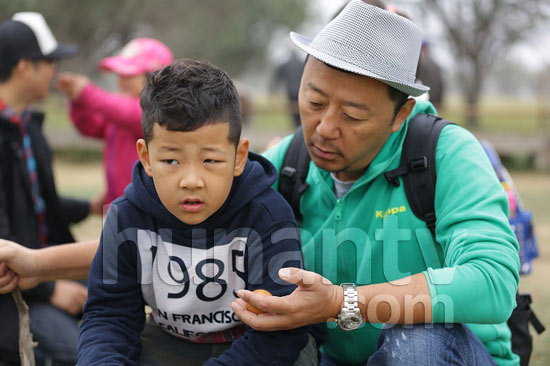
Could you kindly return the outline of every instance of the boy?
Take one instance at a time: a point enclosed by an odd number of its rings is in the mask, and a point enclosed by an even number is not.
[[[241,121],[238,97],[235,87],[225,72],[206,62],[184,60],[149,74],[141,97],[143,138],[136,143],[140,161],[133,167],[132,184],[127,187],[124,196],[114,201],[106,219],[99,248],[90,270],[89,293],[79,339],[79,365],[136,365],[140,356],[140,335],[145,325],[144,305],[150,305],[155,325],[176,337],[182,338],[181,348],[191,350],[182,360],[187,365],[194,361],[201,362],[219,353],[220,347],[207,346],[211,351],[204,352],[205,343],[231,343],[221,355],[207,360],[206,365],[293,365],[308,340],[304,328],[291,331],[264,333],[245,328],[229,307],[239,289],[265,289],[278,296],[290,294],[295,287],[282,285],[276,274],[279,268],[292,263],[302,265],[295,221],[290,207],[271,187],[276,178],[276,171],[265,158],[248,152],[248,140],[240,139]],[[199,360],[198,353],[208,355]]]

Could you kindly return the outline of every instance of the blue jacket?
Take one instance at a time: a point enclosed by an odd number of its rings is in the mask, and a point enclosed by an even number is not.
[[[223,206],[200,225],[188,225],[180,221],[163,206],[156,192],[152,179],[145,174],[143,167],[139,162],[134,167],[132,179],[123,196],[113,202],[104,225],[100,246],[93,262],[89,278],[89,292],[79,339],[79,365],[137,365],[141,348],[139,339],[145,323],[144,306],[151,306],[154,322],[168,332],[184,341],[208,342],[233,341],[231,347],[219,357],[208,360],[206,365],[260,365],[269,360],[269,365],[293,365],[308,340],[305,328],[276,332],[259,332],[245,327],[235,315],[230,306],[238,289],[265,289],[278,296],[290,294],[296,288],[279,280],[276,272],[283,266],[301,266],[302,262],[297,230],[292,211],[286,202],[271,186],[277,177],[274,168],[264,157],[251,153],[242,176],[235,177],[230,193]]]

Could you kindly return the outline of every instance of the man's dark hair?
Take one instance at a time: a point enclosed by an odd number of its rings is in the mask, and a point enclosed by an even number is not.
[[[405,93],[395,88],[388,85],[387,84],[388,94],[390,99],[391,99],[394,104],[394,119],[401,108],[405,103],[408,100],[409,96]]]
[[[232,81],[224,71],[208,62],[184,59],[151,73],[147,73],[147,79],[140,100],[142,111],[142,129],[146,143],[153,139],[153,124],[157,123],[171,131],[179,131],[184,132],[193,131],[207,124],[229,121],[229,140],[237,146],[241,133],[241,117],[238,93]]]
[[[13,61],[12,59],[0,59],[0,82],[5,82],[9,80],[15,67],[17,64],[18,60]]]

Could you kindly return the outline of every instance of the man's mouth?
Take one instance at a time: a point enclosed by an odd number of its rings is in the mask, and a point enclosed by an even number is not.
[[[338,153],[319,147],[315,144],[312,144],[313,151],[314,155],[324,160],[331,160],[335,159],[338,155]]]

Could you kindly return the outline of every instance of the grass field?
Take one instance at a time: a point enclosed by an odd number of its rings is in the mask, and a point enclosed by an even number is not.
[[[550,133],[550,121],[546,121],[546,125],[542,126],[538,119],[542,107],[539,102],[533,99],[526,100],[514,98],[482,98],[479,106],[481,130],[486,131],[512,132],[522,134],[531,134],[540,132],[541,127],[545,129],[546,133]],[[273,95],[261,95],[254,98],[252,105],[252,122],[256,130],[282,133],[291,131],[293,127],[291,119],[281,112],[286,110],[286,102],[281,96]],[[56,130],[72,129],[66,112],[67,104],[66,100],[59,94],[53,94],[43,106],[47,116],[46,123],[47,127]],[[464,104],[458,97],[448,97],[441,112],[443,116],[453,122],[460,124],[464,124]],[[546,113],[550,113],[550,106],[546,105]]]
[[[550,173],[522,172],[512,172],[513,178],[521,195],[524,205],[533,211],[536,222],[536,230],[542,255],[535,261],[533,273],[521,279],[520,290],[532,293],[534,300],[533,307],[542,322],[550,327],[550,287],[547,282],[550,277]],[[55,172],[60,192],[65,194],[81,198],[92,197],[101,193],[103,189],[103,174],[100,162],[86,163],[80,163],[58,160],[55,165]],[[539,336],[535,336],[535,347],[531,365],[536,366],[545,366],[550,364],[550,330]],[[98,217],[92,217],[79,224],[75,225],[74,230],[77,238],[81,240],[97,238],[101,232],[102,220]]]

